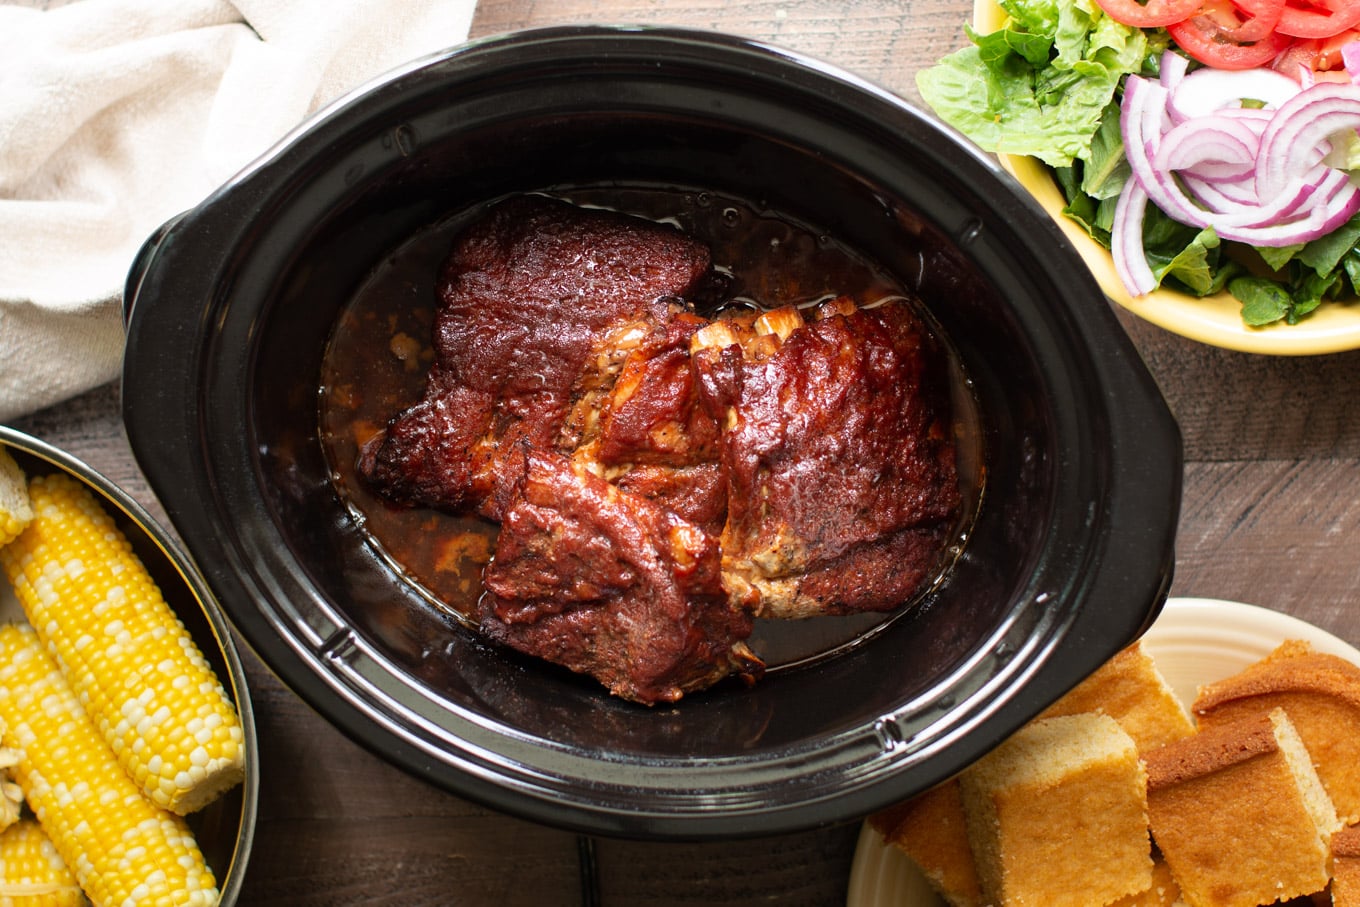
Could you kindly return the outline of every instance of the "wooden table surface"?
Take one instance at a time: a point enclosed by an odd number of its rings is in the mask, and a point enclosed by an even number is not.
[[[242,899],[246,905],[468,905],[633,905],[838,905],[844,901],[859,823],[783,837],[711,844],[666,844],[595,840],[593,886],[581,883],[582,842],[576,835],[495,813],[414,780],[348,740],[287,689],[242,646],[258,718],[262,783],[259,820]],[[1269,358],[1203,347],[1121,313],[1121,320],[1144,356],[1182,426],[1187,463],[1173,595],[1225,598],[1286,610],[1360,645],[1360,352],[1306,358]],[[616,0],[481,0],[473,35],[570,22],[660,23],[709,28],[764,39],[840,65],[919,103],[914,73],[961,44],[968,0]],[[15,427],[68,450],[128,490],[158,516],[162,513],[133,462],[119,420],[117,386],[109,386],[13,423]]]

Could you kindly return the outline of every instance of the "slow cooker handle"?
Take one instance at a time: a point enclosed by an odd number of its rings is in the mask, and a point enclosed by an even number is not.
[[[188,212],[184,211],[167,220],[144,241],[133,260],[125,283],[122,304],[123,323],[125,328],[130,324],[135,301],[143,281],[158,251],[169,234]]]

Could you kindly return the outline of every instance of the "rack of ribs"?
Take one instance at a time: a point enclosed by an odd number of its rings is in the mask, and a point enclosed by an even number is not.
[[[753,683],[765,666],[746,643],[755,619],[891,610],[905,603],[938,566],[960,503],[940,351],[910,305],[900,300],[862,308],[843,298],[805,313],[795,308],[710,320],[695,310],[717,287],[706,247],[670,226],[535,195],[501,203],[459,237],[441,275],[433,341],[436,355],[422,400],[396,416],[361,454],[358,470],[368,484],[395,504],[478,514],[501,524],[493,559],[484,571],[478,625],[490,639],[596,678],[617,696],[645,704],[674,700],[733,675]]]

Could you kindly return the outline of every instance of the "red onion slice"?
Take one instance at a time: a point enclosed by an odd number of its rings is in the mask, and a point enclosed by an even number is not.
[[[1316,149],[1323,146],[1330,136],[1343,130],[1360,126],[1360,87],[1352,83],[1320,82],[1300,92],[1280,107],[1262,135],[1260,155],[1257,164],[1257,192],[1264,199],[1280,193],[1291,178],[1310,168],[1309,156]]]
[[[1188,70],[1189,59],[1171,50],[1166,50],[1162,55],[1160,63],[1159,81],[1161,85],[1169,90],[1173,90],[1176,86],[1185,76]]]
[[[1157,288],[1158,281],[1148,264],[1142,240],[1143,223],[1148,197],[1136,180],[1128,180],[1123,188],[1116,204],[1111,237],[1113,261],[1117,276],[1132,296],[1141,296]]]
[[[1360,210],[1360,189],[1347,172],[1325,165],[1329,137],[1343,129],[1360,127],[1360,84],[1324,83],[1305,90],[1273,70],[1222,72],[1201,69],[1187,75],[1177,64],[1164,60],[1161,78],[1155,81],[1131,75],[1126,80],[1120,120],[1132,176],[1118,198],[1112,232],[1112,253],[1118,275],[1132,295],[1144,295],[1158,284],[1147,262],[1141,234],[1149,201],[1175,220],[1200,228],[1212,227],[1222,239],[1263,247],[1295,245],[1328,234]],[[1247,97],[1267,104],[1265,109],[1240,107]]]
[[[1287,76],[1272,69],[1224,70],[1205,67],[1185,76],[1175,87],[1169,102],[1173,119],[1179,122],[1216,113],[1226,108],[1242,108],[1244,101],[1259,101],[1267,108],[1277,108],[1301,91],[1299,84]]]
[[[1360,84],[1360,39],[1343,45],[1341,49],[1342,62],[1353,83]]]
[[[1165,171],[1177,171],[1190,169],[1200,164],[1214,163],[1229,166],[1217,168],[1229,171],[1227,175],[1234,176],[1249,170],[1254,172],[1261,138],[1246,124],[1228,117],[1206,116],[1178,124],[1161,137],[1158,150],[1152,160],[1153,168]]]
[[[1201,206],[1211,211],[1228,210],[1237,206],[1254,205],[1257,201],[1254,186],[1254,179],[1215,179],[1211,177],[1203,177],[1194,172],[1180,174],[1180,179],[1186,190]]]

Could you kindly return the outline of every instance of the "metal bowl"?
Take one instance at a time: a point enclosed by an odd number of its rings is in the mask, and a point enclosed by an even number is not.
[[[591,833],[670,839],[780,833],[855,818],[928,787],[976,759],[1140,633],[1156,615],[1170,582],[1181,482],[1180,434],[1160,394],[1075,251],[1036,204],[995,164],[898,98],[833,68],[765,45],[712,33],[669,29],[577,27],[532,31],[473,43],[411,64],[327,109],[199,206],[166,225],[144,248],[127,284],[123,417],[137,459],[235,625],[279,676],[343,731],[416,776],[498,809]],[[976,431],[986,486],[963,554],[925,598],[833,654],[773,673],[749,690],[716,689],[669,706],[642,710],[546,665],[507,654],[432,607],[380,557],[336,492],[317,434],[321,354],[340,310],[368,274],[415,232],[512,194],[570,184],[624,184],[642,180],[730,193],[793,215],[873,259],[919,292],[961,361],[979,414]]]
[[[253,842],[259,789],[258,745],[251,702],[245,674],[223,614],[200,573],[169,532],[161,526],[129,495],[78,458],[35,438],[0,424],[0,448],[7,449],[29,477],[63,471],[86,485],[107,510],[159,587],[167,603],[182,622],[232,698],[242,725],[246,772],[242,783],[186,819],[206,860],[218,882],[221,907],[237,904]],[[17,601],[0,595],[0,609],[8,618],[24,618]]]

